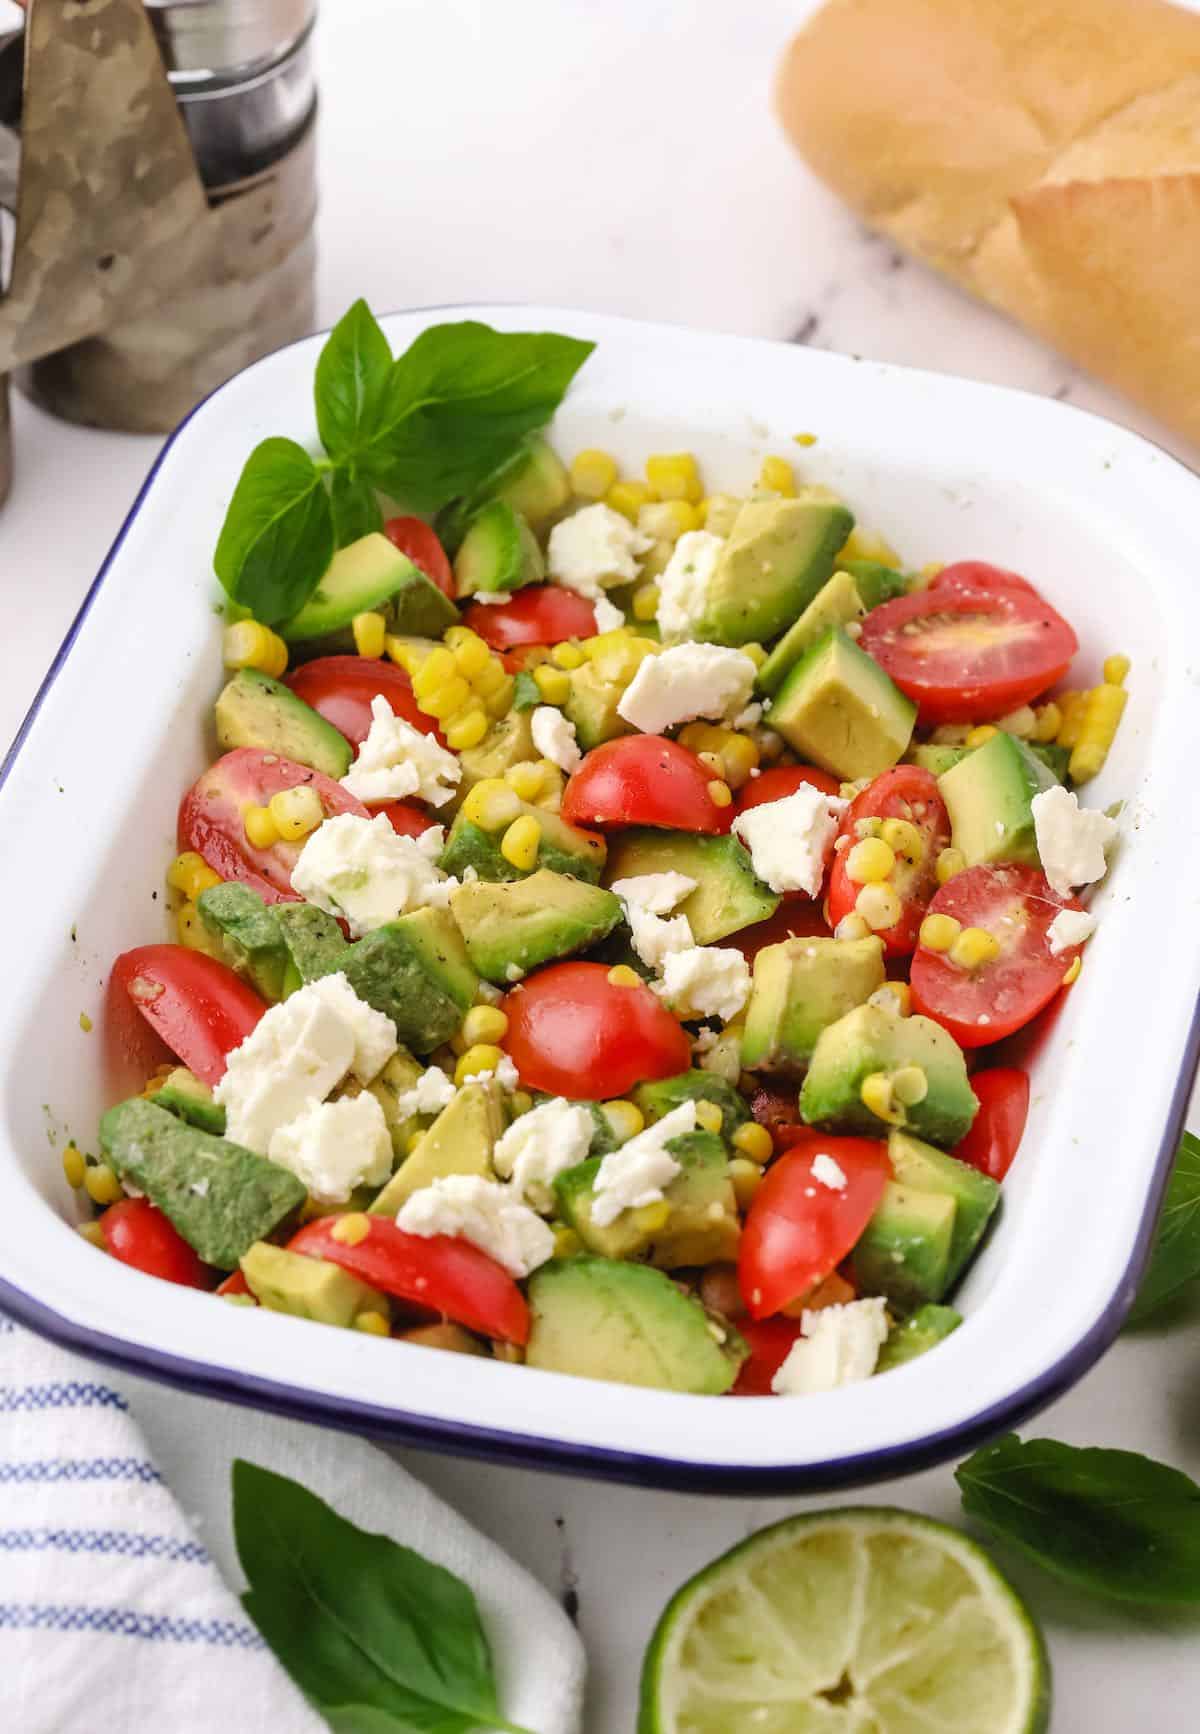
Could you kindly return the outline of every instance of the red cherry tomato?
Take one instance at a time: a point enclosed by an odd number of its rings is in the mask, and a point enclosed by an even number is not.
[[[120,1261],[152,1276],[184,1286],[207,1289],[210,1285],[210,1272],[164,1214],[146,1199],[127,1198],[110,1205],[99,1218],[99,1226],[108,1251]]]
[[[815,767],[798,765],[777,767],[763,771],[759,777],[750,779],[740,791],[736,806],[739,814],[757,806],[781,800],[794,793],[803,785],[809,785],[828,795],[838,796],[840,785],[838,779]]]
[[[737,1326],[751,1353],[743,1364],[730,1394],[734,1396],[767,1396],[772,1394],[772,1381],[801,1334],[801,1321],[786,1316],[757,1320],[740,1320]]]
[[[508,603],[496,604],[473,603],[464,613],[463,622],[496,651],[509,651],[521,646],[555,644],[570,638],[587,638],[596,634],[595,615],[591,604],[576,592],[554,585],[538,585],[520,589]]]
[[[285,680],[291,690],[357,747],[366,737],[372,721],[371,702],[378,694],[386,698],[394,714],[424,733],[438,738],[444,744],[435,721],[418,708],[407,672],[387,661],[352,655],[322,657],[297,667]]]
[[[381,814],[387,818],[399,836],[420,837],[428,829],[439,822],[424,810],[413,803],[398,801],[374,810],[377,814]]]
[[[714,803],[708,787],[715,780],[696,755],[674,741],[655,735],[634,735],[610,741],[590,751],[565,786],[560,816],[571,824],[609,826],[640,825],[712,834],[728,832],[735,812],[732,804],[722,807]]]
[[[933,775],[915,766],[898,766],[877,777],[852,803],[844,815],[838,836],[847,840],[836,848],[830,872],[828,900],[830,915],[834,924],[853,911],[861,886],[850,877],[847,864],[851,849],[865,832],[858,829],[864,820],[903,819],[916,827],[921,837],[921,852],[915,861],[899,853],[887,882],[898,895],[903,909],[900,918],[891,928],[879,932],[886,956],[906,956],[915,949],[919,926],[937,886],[936,858],[950,842],[951,832],[948,814]]]
[[[762,949],[790,938],[831,937],[830,929],[823,916],[821,903],[800,892],[785,894],[778,910],[770,917],[741,930],[721,943],[728,948],[738,949],[751,963]]]
[[[621,1096],[638,1082],[674,1076],[691,1065],[689,1039],[678,1021],[646,985],[618,986],[610,982],[608,965],[571,961],[549,966],[508,994],[503,1006],[510,1023],[504,1043],[526,1088],[577,1099],[605,1100]]]
[[[946,579],[937,587],[900,597],[871,611],[865,619],[859,644],[918,705],[924,723],[967,722],[1003,715],[1038,696],[1064,675],[1079,645],[1072,627],[1032,589],[1013,575],[970,562],[971,578]]]
[[[225,1278],[218,1286],[215,1292],[218,1296],[237,1295],[251,1295],[251,1291],[242,1271],[238,1269]]]
[[[1051,955],[1046,930],[1060,910],[1083,908],[1075,899],[1058,896],[1039,869],[1014,865],[979,865],[958,874],[941,887],[930,903],[929,912],[953,916],[962,926],[984,928],[1001,944],[996,959],[973,969],[962,968],[945,954],[918,943],[910,972],[913,1010],[937,1020],[963,1048],[974,1048],[1002,1039],[1027,1023],[1053,998],[1081,947],[1073,946]]]
[[[967,561],[946,565],[933,579],[928,588],[935,591],[950,588],[985,590],[1010,590],[1036,596],[1035,586],[1018,574],[985,562]]]
[[[267,902],[300,901],[291,884],[291,875],[303,845],[281,841],[264,850],[251,845],[245,834],[244,813],[249,806],[265,806],[274,793],[308,783],[318,792],[326,815],[346,813],[368,816],[368,810],[334,780],[298,763],[248,747],[228,752],[198,779],[181,802],[178,823],[179,848],[198,852],[223,880],[236,880],[253,888]]]
[[[528,1306],[514,1280],[497,1262],[467,1240],[445,1236],[419,1237],[401,1231],[391,1219],[371,1216],[366,1237],[353,1244],[333,1237],[339,1217],[326,1217],[305,1225],[289,1242],[289,1249],[337,1264],[376,1289],[435,1312],[484,1335],[523,1345],[529,1334]]]
[[[861,1237],[893,1172],[884,1143],[858,1138],[834,1137],[806,1129],[783,1133],[788,1148],[768,1170],[753,1200],[744,1224],[739,1253],[739,1284],[749,1313],[753,1319],[766,1319],[805,1294],[831,1273]],[[846,1184],[837,1190],[813,1178],[812,1160],[823,1151],[841,1168]]]
[[[403,553],[449,598],[453,599],[456,593],[452,567],[434,530],[419,517],[399,516],[386,521],[383,527],[383,534]]]
[[[183,1064],[210,1086],[224,1075],[227,1055],[249,1035],[267,1009],[265,1002],[227,966],[203,953],[174,943],[140,947],[119,955],[112,968],[112,983],[127,994],[131,1002]]]
[[[1028,1114],[1030,1091],[1029,1075],[1017,1068],[995,1068],[976,1072],[971,1076],[971,1086],[979,1101],[979,1109],[970,1131],[952,1154],[997,1181],[1003,1180],[1018,1150]]]

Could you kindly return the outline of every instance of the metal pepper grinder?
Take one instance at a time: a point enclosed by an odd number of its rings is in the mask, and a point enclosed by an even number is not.
[[[10,282],[0,305],[0,376],[13,372],[32,399],[56,415],[89,425],[143,432],[168,432],[204,395],[250,361],[311,330],[313,321],[315,87],[310,46],[316,0],[30,0],[25,28],[0,39],[0,203],[16,213]],[[4,377],[0,378],[0,502],[11,480],[11,448]]]

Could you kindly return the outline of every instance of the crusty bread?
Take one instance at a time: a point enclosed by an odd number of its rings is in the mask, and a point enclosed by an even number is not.
[[[1069,357],[1138,400],[1192,440],[1200,440],[1200,18],[1161,0],[829,0],[791,45],[780,71],[777,102],[785,128],[813,169],[875,227],[976,294],[1039,333]]]

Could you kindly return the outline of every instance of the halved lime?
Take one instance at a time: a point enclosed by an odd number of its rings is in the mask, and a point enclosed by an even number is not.
[[[762,1530],[693,1577],[670,1601],[655,1631],[643,1667],[639,1734],[1039,1734],[1049,1725],[1049,1665],[1040,1632],[1026,1607],[983,1550],[960,1532],[916,1514],[885,1507],[853,1507],[796,1517]]]

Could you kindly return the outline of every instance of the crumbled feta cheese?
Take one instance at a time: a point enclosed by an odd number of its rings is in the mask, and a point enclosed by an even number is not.
[[[449,1104],[456,1092],[456,1087],[449,1077],[439,1066],[429,1066],[421,1074],[411,1088],[398,1096],[396,1102],[397,1113],[402,1119],[417,1115],[436,1115]]]
[[[763,704],[757,701],[749,704],[732,718],[731,725],[735,730],[747,730],[756,726],[761,721],[764,710]]]
[[[514,1278],[524,1278],[553,1255],[555,1238],[552,1230],[533,1210],[516,1199],[509,1187],[479,1176],[451,1175],[437,1180],[412,1194],[401,1207],[395,1222],[403,1231],[425,1238],[443,1234],[470,1241],[502,1265]]]
[[[847,801],[803,783],[794,793],[779,800],[752,807],[734,820],[732,830],[750,852],[755,873],[775,892],[802,891],[815,898],[820,894],[826,866]]]
[[[366,1084],[376,1077],[396,1051],[399,1045],[395,1026],[391,1019],[362,1000],[353,989],[344,973],[338,972],[310,984],[308,991],[331,1006],[351,1030],[356,1045],[350,1068],[361,1083]]]
[[[522,967],[514,962],[511,962],[506,965],[505,972],[506,979],[510,982],[516,983],[523,979],[526,972]]]
[[[681,1165],[665,1148],[665,1144],[696,1129],[696,1105],[694,1101],[686,1101],[603,1158],[596,1175],[591,1213],[593,1223],[600,1227],[609,1226],[624,1210],[660,1201],[665,1187],[680,1170]]]
[[[749,964],[739,951],[715,946],[693,946],[682,950],[672,950],[663,958],[661,983],[654,987],[682,1020],[716,1016],[727,1023],[741,1011],[750,993],[751,975]]]
[[[578,767],[582,756],[577,742],[575,725],[555,706],[540,705],[534,708],[531,719],[531,730],[533,742],[539,754],[569,775]]]
[[[500,1062],[494,1071],[484,1071],[468,1074],[462,1082],[467,1083],[490,1080],[511,1093],[519,1087],[519,1074],[515,1064],[509,1055],[503,1054]]]
[[[678,540],[668,564],[658,579],[659,597],[657,620],[663,635],[668,638],[686,638],[695,633],[706,613],[709,588],[725,544],[724,539],[704,530],[685,532]]]
[[[348,922],[353,937],[358,938],[410,910],[426,906],[444,906],[459,882],[443,874],[435,863],[445,840],[441,826],[433,826],[418,838],[398,835],[382,813],[371,819],[350,813],[329,817],[306,841],[291,875],[293,888],[307,901]]]
[[[510,1181],[513,1194],[542,1214],[553,1207],[552,1183],[560,1173],[586,1159],[594,1130],[592,1116],[588,1109],[558,1096],[533,1108],[513,1122],[494,1146],[493,1163],[497,1173]]]
[[[597,635],[619,630],[626,625],[625,614],[603,595],[593,600],[593,610]]]
[[[618,880],[609,887],[625,904],[635,903],[645,910],[656,915],[667,915],[688,895],[697,888],[697,881],[679,872],[669,870],[664,872],[639,875]]]
[[[1066,949],[1080,945],[1087,941],[1097,927],[1097,916],[1087,911],[1063,909],[1054,918],[1046,931],[1050,954],[1056,956]]]
[[[492,605],[504,605],[512,600],[512,593],[503,589],[499,591],[476,591],[471,594],[471,605],[477,604]]]
[[[556,524],[550,533],[547,555],[548,573],[556,582],[589,598],[599,598],[603,588],[633,581],[638,575],[638,556],[648,551],[653,543],[621,514],[602,502],[583,508]]]
[[[351,1069],[357,1049],[356,1032],[334,1005],[310,984],[266,1011],[254,1029],[228,1056],[226,1072],[214,1087],[214,1099],[227,1109],[227,1138],[260,1154],[266,1154],[272,1134],[314,1103],[323,1100]]]
[[[772,1392],[782,1396],[800,1396],[827,1391],[867,1379],[874,1372],[880,1350],[888,1334],[884,1299],[876,1297],[802,1313],[802,1333],[772,1379]]]
[[[842,1168],[828,1152],[818,1152],[813,1158],[811,1165],[811,1176],[820,1184],[832,1190],[842,1191],[846,1188],[847,1178]]]
[[[624,906],[633,949],[638,957],[650,969],[659,970],[669,955],[694,947],[694,936],[688,918],[682,914],[669,919],[663,919],[636,902],[627,902]]]
[[[1037,848],[1043,870],[1053,890],[1063,896],[1069,895],[1073,888],[1098,881],[1106,871],[1105,848],[1117,835],[1118,823],[1099,810],[1080,808],[1077,795],[1059,785],[1036,794],[1031,803]]]
[[[670,646],[658,654],[645,657],[617,705],[618,714],[643,733],[660,734],[679,724],[701,717],[722,718],[741,709],[749,698],[757,671],[754,662],[740,650],[709,644],[686,643]]]
[[[451,799],[463,772],[456,756],[440,745],[435,738],[395,715],[386,697],[377,694],[371,701],[372,723],[349,772],[341,779],[341,785],[366,805],[379,805],[414,795],[436,807]]]
[[[267,1151],[270,1160],[294,1173],[319,1203],[344,1203],[358,1185],[382,1185],[392,1171],[393,1151],[388,1126],[379,1101],[367,1091],[359,1095],[330,1102],[310,1102],[304,1111],[272,1134]]]
[[[701,1058],[710,1053],[720,1038],[720,1030],[710,1025],[704,1025],[697,1032],[692,1041],[692,1050],[694,1055]]]

